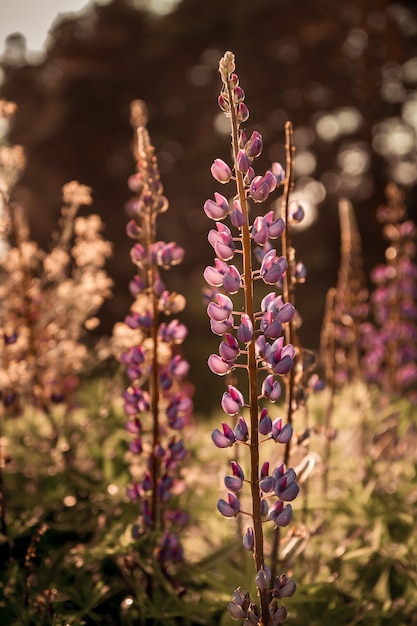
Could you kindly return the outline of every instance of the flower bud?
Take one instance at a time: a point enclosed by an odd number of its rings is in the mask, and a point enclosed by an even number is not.
[[[255,578],[255,582],[257,587],[262,590],[264,591],[268,589],[271,577],[271,574],[264,569],[260,569],[262,570],[259,570]]]
[[[275,177],[277,186],[285,179],[285,173],[284,169],[280,163],[276,162],[274,162],[271,167],[271,171],[272,173]]]
[[[211,167],[211,172],[214,178],[219,182],[223,184],[228,183],[232,176],[232,172],[229,166],[221,159],[217,158],[213,163]]]
[[[246,150],[240,149],[238,152],[236,160],[236,166],[239,172],[246,174],[250,166],[250,160],[245,151]]]
[[[233,100],[235,104],[242,102],[245,98],[245,93],[242,87],[238,86],[237,87],[233,89]]]
[[[249,117],[249,111],[247,107],[244,103],[245,102],[239,102],[237,106],[237,112],[236,110],[237,115],[237,119],[238,123],[246,122]]]
[[[251,158],[255,158],[259,156],[262,152],[263,144],[262,135],[258,131],[254,131],[251,136],[249,140],[246,144],[245,147],[246,154]]]
[[[243,545],[245,549],[249,551],[253,551],[254,547],[254,532],[252,528],[248,527],[243,537]]]
[[[226,95],[224,94],[220,94],[218,98],[218,104],[221,110],[226,113],[230,111],[230,104],[228,99]]]
[[[240,203],[237,199],[235,199],[233,205],[233,209],[231,213],[231,221],[233,225],[237,228],[239,228],[243,226],[245,222],[245,218]]]
[[[241,322],[238,328],[237,333],[237,337],[239,341],[245,343],[251,340],[253,333],[253,326],[251,321],[249,315],[245,314],[241,314]]]
[[[248,440],[249,436],[249,433],[247,425],[243,417],[240,416],[237,424],[234,431],[237,442],[238,441],[244,442]]]

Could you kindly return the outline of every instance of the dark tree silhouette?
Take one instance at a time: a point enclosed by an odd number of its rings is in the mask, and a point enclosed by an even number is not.
[[[201,273],[211,254],[206,238],[208,222],[201,207],[214,188],[208,168],[215,157],[229,158],[226,137],[219,131],[217,97],[219,89],[218,60],[227,48],[234,51],[252,114],[246,129],[259,128],[263,132],[265,147],[262,166],[283,158],[284,124],[288,118],[293,122],[299,157],[297,177],[301,189],[313,181],[320,197],[318,218],[309,230],[296,235],[295,242],[309,270],[309,280],[296,297],[304,320],[303,343],[317,347],[326,290],[336,281],[339,253],[338,198],[343,195],[354,203],[366,254],[365,269],[372,267],[383,255],[383,244],[374,215],[395,163],[416,160],[414,148],[400,155],[373,149],[378,122],[393,118],[401,120],[402,107],[417,83],[417,71],[402,72],[405,63],[417,54],[417,19],[414,4],[392,3],[387,0],[308,0],[301,5],[290,0],[242,0],[238,2],[183,0],[171,14],[159,18],[135,7],[127,0],[115,0],[104,6],[94,6],[88,14],[62,21],[55,27],[45,60],[36,65],[14,64],[3,58],[5,76],[0,95],[19,104],[10,140],[23,145],[28,153],[27,168],[13,196],[28,209],[35,238],[46,242],[57,218],[61,185],[74,178],[94,188],[94,205],[107,224],[106,235],[115,242],[115,254],[109,270],[116,281],[115,299],[104,309],[102,329],[106,331],[127,312],[130,300],[126,288],[130,273],[123,207],[129,196],[125,182],[133,170],[128,104],[135,98],[146,100],[150,113],[149,128],[157,149],[163,184],[171,205],[161,238],[171,238],[187,248],[186,260],[177,279],[188,297],[191,334],[206,328],[199,295],[203,283]],[[412,174],[405,189],[412,214],[416,197]],[[406,124],[409,133],[416,131]]]

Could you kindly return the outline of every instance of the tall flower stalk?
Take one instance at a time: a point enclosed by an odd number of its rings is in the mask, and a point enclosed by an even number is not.
[[[136,538],[144,538],[151,554],[156,554],[164,572],[169,563],[182,561],[182,547],[176,531],[185,520],[185,513],[176,507],[175,495],[181,487],[180,464],[189,456],[181,437],[184,427],[189,423],[193,407],[190,386],[186,381],[189,365],[180,353],[180,347],[187,334],[187,328],[176,319],[168,321],[168,317],[181,312],[186,303],[183,295],[166,290],[160,270],[168,270],[182,261],[184,250],[173,242],[167,243],[157,240],[157,218],[168,209],[168,201],[164,195],[155,154],[146,126],[147,120],[146,109],[142,101],[134,101],[131,106],[131,119],[135,134],[135,155],[137,162],[137,172],[129,178],[129,188],[137,194],[128,204],[129,221],[127,225],[127,234],[134,242],[129,256],[138,271],[130,283],[130,292],[135,299],[124,325],[115,328],[115,340],[120,341],[122,335],[124,342],[120,355],[121,362],[125,365],[129,384],[123,394],[125,412],[128,417],[127,428],[132,437],[129,447],[132,457],[132,483],[128,489],[128,495],[140,504],[140,516],[133,533]],[[152,574],[147,576],[148,592],[152,589]]]
[[[371,299],[374,323],[365,323],[360,327],[362,346],[365,354],[362,363],[365,378],[370,382],[378,384],[386,395],[409,393],[411,397],[416,397],[417,371],[417,304],[417,267],[415,262],[417,233],[416,223],[407,218],[407,210],[402,192],[393,184],[389,184],[386,190],[387,204],[378,208],[377,220],[384,225],[383,234],[388,244],[385,253],[385,263],[377,265],[371,272],[371,278],[375,286]]]
[[[286,447],[292,436],[292,424],[279,417],[273,420],[269,414],[268,402],[274,403],[281,395],[280,379],[292,371],[295,355],[294,345],[285,341],[284,327],[295,318],[295,306],[273,290],[265,295],[265,285],[281,291],[289,265],[285,254],[279,255],[271,242],[282,237],[286,227],[285,219],[275,216],[272,210],[249,219],[253,205],[262,205],[285,178],[283,167],[275,162],[264,175],[256,175],[253,162],[262,153],[263,143],[261,134],[255,130],[248,139],[242,127],[249,116],[244,93],[235,70],[234,54],[227,52],[218,64],[223,86],[217,102],[231,121],[232,167],[219,158],[211,166],[212,175],[219,183],[226,184],[233,180],[237,190],[231,201],[217,191],[204,205],[205,214],[217,224],[210,232],[208,238],[215,252],[214,265],[205,268],[204,277],[215,292],[207,308],[212,332],[221,337],[218,354],[212,354],[207,363],[216,375],[226,375],[234,370],[239,386],[229,385],[220,405],[227,415],[237,417],[234,425],[224,422],[221,429],[215,429],[212,434],[213,443],[220,449],[243,444],[249,452],[249,477],[245,476],[243,462],[231,461],[232,474],[224,480],[228,493],[227,500],[219,499],[218,508],[223,517],[232,518],[242,514],[248,516],[250,523],[243,535],[243,547],[253,552],[258,604],[253,603],[249,593],[236,589],[228,606],[233,619],[244,619],[246,624],[278,625],[286,620],[287,612],[282,600],[295,592],[295,583],[284,573],[272,579],[265,553],[265,524],[270,521],[277,528],[287,526],[293,517],[291,503],[299,492],[294,470],[281,463],[270,471],[269,461],[261,458],[261,443],[272,440]],[[250,489],[250,509],[245,511],[241,502],[241,492],[246,485]],[[286,215],[301,210],[299,206],[289,208],[288,193],[292,182],[285,180],[286,197]],[[223,222],[228,217],[237,235]],[[234,306],[231,296],[235,296],[238,304]],[[234,265],[233,260],[239,257],[241,261]],[[290,288],[287,281],[286,297]]]

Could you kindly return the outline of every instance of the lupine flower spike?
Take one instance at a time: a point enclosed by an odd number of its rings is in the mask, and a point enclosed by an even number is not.
[[[378,208],[377,220],[383,224],[383,233],[388,245],[385,254],[385,264],[379,264],[371,271],[371,278],[375,286],[371,299],[374,323],[365,323],[360,327],[362,346],[365,354],[362,360],[362,365],[365,377],[369,382],[377,384],[387,394],[405,394],[416,402],[417,366],[417,308],[416,304],[417,288],[417,266],[415,262],[416,251],[417,229],[415,222],[407,218],[407,210],[402,192],[393,184],[389,184],[386,190],[387,204]]]
[[[272,440],[284,446],[291,440],[292,426],[278,418],[272,419],[265,404],[275,402],[281,395],[280,379],[291,371],[295,355],[294,346],[284,340],[284,328],[294,319],[295,307],[274,291],[281,286],[288,267],[287,257],[278,253],[272,242],[282,236],[286,227],[285,219],[275,216],[271,210],[249,221],[249,210],[267,201],[274,190],[284,182],[283,166],[275,162],[267,172],[255,174],[255,160],[262,153],[263,143],[261,134],[255,130],[248,139],[242,126],[249,116],[244,93],[235,70],[234,54],[226,52],[219,65],[222,82],[219,106],[230,119],[233,161],[230,165],[217,158],[210,169],[214,179],[223,185],[223,193],[227,193],[228,184],[233,181],[236,187],[235,195],[230,199],[216,192],[213,200],[207,200],[204,206],[205,214],[216,222],[208,237],[215,253],[214,264],[205,269],[204,276],[213,291],[207,310],[212,331],[221,338],[218,354],[209,356],[208,365],[214,373],[221,376],[233,372],[239,382],[229,385],[221,401],[222,409],[228,417],[211,435],[216,447],[227,448],[243,444],[250,455],[248,476],[236,461],[231,462],[232,474],[225,477],[226,497],[219,500],[218,509],[223,516],[230,518],[246,513],[250,518],[250,524],[244,531],[243,546],[253,553],[255,568],[254,580],[258,591],[258,605],[248,595],[237,588],[228,607],[232,618],[245,620],[245,624],[279,625],[285,621],[286,611],[281,598],[294,594],[296,584],[283,574],[273,580],[264,555],[264,522],[272,522],[275,527],[285,527],[292,521],[292,503],[299,490],[294,470],[281,463],[270,471],[268,461],[261,462],[260,443],[264,440]],[[255,284],[258,280],[273,289],[257,303],[255,299]],[[242,510],[240,494],[248,485],[250,489],[250,511]],[[235,310],[232,298],[236,294],[243,302],[243,309]],[[231,224],[229,228],[224,222],[228,217]],[[242,371],[247,375],[237,378]]]
[[[130,256],[138,271],[130,283],[130,290],[135,299],[124,325],[118,325],[114,332],[116,346],[121,337],[125,340],[119,355],[130,383],[123,394],[125,412],[128,418],[127,429],[132,436],[129,447],[133,457],[133,463],[138,465],[141,473],[135,472],[136,477],[128,489],[128,495],[139,504],[140,516],[133,534],[138,538],[156,538],[156,544],[151,545],[151,554],[156,553],[163,570],[170,563],[182,561],[182,547],[176,531],[185,521],[186,514],[176,507],[173,492],[178,490],[181,481],[180,468],[188,454],[181,435],[185,426],[189,424],[193,407],[190,387],[186,382],[189,366],[179,350],[187,334],[187,328],[177,320],[168,318],[182,311],[185,305],[184,296],[167,290],[160,273],[180,263],[183,257],[183,249],[174,242],[168,243],[157,240],[157,217],[168,209],[168,202],[164,195],[155,154],[146,127],[146,109],[142,102],[136,101],[131,104],[131,118],[135,133],[135,154],[137,161],[137,172],[129,178],[129,187],[137,196],[128,203],[127,209],[131,219],[127,225],[127,234],[134,242]]]

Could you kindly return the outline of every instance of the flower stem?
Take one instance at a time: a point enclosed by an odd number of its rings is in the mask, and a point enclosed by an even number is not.
[[[295,149],[293,145],[293,130],[292,123],[288,121],[285,126],[286,144],[285,143],[286,155],[286,176],[282,201],[283,209],[283,216],[286,226],[282,239],[282,254],[286,258],[288,265],[287,270],[283,277],[283,296],[284,302],[288,302],[295,305],[295,292],[293,279],[295,262],[294,251],[291,244],[291,235],[289,225],[289,198],[293,185],[293,176],[294,154]],[[294,393],[295,367],[292,367],[285,379],[286,393],[286,406],[287,422],[292,426],[294,406]],[[285,326],[285,341],[295,346],[296,332],[295,319],[293,319]],[[290,441],[285,446],[284,463],[287,466],[290,453]]]
[[[248,344],[247,355],[247,363],[249,394],[250,431],[250,477],[254,539],[254,556],[256,572],[264,568],[264,543],[262,523],[261,502],[259,487],[259,472],[258,397],[257,364],[255,348],[255,340],[253,336]],[[255,325],[254,295],[252,276],[252,255],[248,208],[242,172],[237,169],[238,141],[238,124],[235,108],[231,105],[232,139],[232,144],[235,167],[237,191],[244,216],[244,221],[241,231],[243,259],[244,306],[253,326]],[[268,591],[258,589],[260,604],[261,616],[260,623],[266,626],[269,622]],[[227,87],[230,102],[233,102],[233,95],[231,86],[228,80]]]

